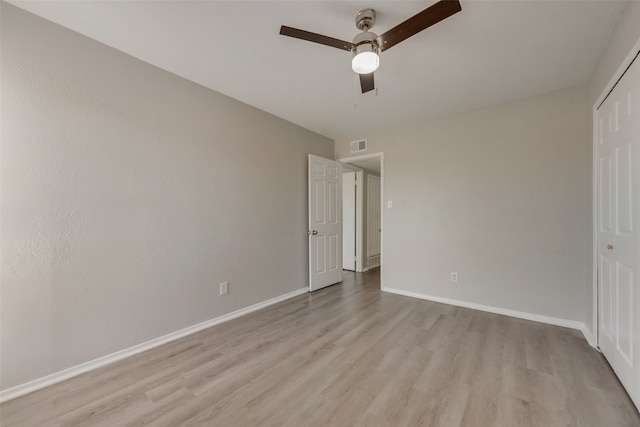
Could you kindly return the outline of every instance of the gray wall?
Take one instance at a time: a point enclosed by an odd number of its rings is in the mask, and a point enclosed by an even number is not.
[[[593,181],[593,109],[600,95],[606,90],[611,90],[607,86],[634,46],[640,39],[640,1],[630,1],[627,6],[605,50],[599,59],[588,82],[587,116],[589,121],[587,127],[589,147],[587,168],[588,178],[588,192],[587,209],[589,213],[590,231],[593,227],[592,201]],[[592,259],[593,243],[593,233],[589,232],[589,262],[586,292],[586,320],[587,326],[593,333],[592,326],[594,317],[593,304],[593,264]]]
[[[551,93],[469,111],[381,133],[357,136],[368,139],[368,153],[384,152],[384,198],[393,201],[393,209],[384,208],[384,230],[383,279],[385,287],[429,296],[433,296],[581,322],[585,317],[585,287],[587,263],[586,161],[588,149],[585,112],[586,88],[580,85]],[[349,141],[336,141],[336,158],[349,157]],[[459,272],[459,283],[450,284],[451,271]]]
[[[2,2],[1,265],[1,296],[0,389],[5,389],[201,322],[307,286],[307,153],[333,157],[333,141],[180,78]],[[231,281],[229,296],[217,296],[220,281]]]

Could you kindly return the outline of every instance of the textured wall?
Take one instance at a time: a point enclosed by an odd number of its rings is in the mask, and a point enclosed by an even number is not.
[[[393,201],[393,209],[384,208],[384,226],[383,281],[385,287],[575,321],[585,321],[585,275],[587,258],[586,165],[587,152],[585,108],[586,92],[585,87],[573,87],[551,93],[473,110],[382,133],[360,136],[368,139],[369,153],[384,152],[384,198]],[[349,141],[336,141],[336,156],[340,158],[349,156]],[[459,273],[459,283],[450,284],[450,274],[453,270]]]
[[[332,141],[156,68],[2,2],[1,265],[1,295],[0,389],[5,389],[215,317],[307,286],[306,188],[307,153],[333,157]],[[219,281],[231,281],[230,295],[218,297]]]

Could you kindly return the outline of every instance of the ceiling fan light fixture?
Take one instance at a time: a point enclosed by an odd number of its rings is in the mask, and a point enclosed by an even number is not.
[[[407,19],[379,36],[369,31],[375,24],[376,14],[374,10],[369,8],[360,10],[355,17],[355,25],[361,32],[350,42],[282,25],[280,31],[281,35],[300,39],[351,52],[353,56],[352,61],[352,70],[359,74],[360,85],[363,94],[375,89],[374,78],[374,71],[379,67],[379,60],[378,53],[386,50],[461,11],[460,0],[440,0],[413,16]]]
[[[379,66],[379,59],[377,46],[372,43],[366,43],[356,46],[353,52],[354,56],[352,60],[352,67],[353,71],[359,74],[368,74],[374,72]]]

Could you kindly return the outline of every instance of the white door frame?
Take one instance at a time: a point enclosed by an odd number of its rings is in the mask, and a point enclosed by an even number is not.
[[[598,129],[597,112],[598,108],[605,100],[636,57],[640,49],[640,39],[639,39],[620,65],[607,84],[595,103],[592,107],[592,242],[592,289],[593,295],[592,314],[592,336],[585,336],[592,347],[598,348],[599,342],[599,329],[598,322],[599,318],[598,283],[598,240],[597,236],[598,232],[598,210],[597,206],[598,198],[598,179],[599,177],[597,169],[598,160],[597,143]],[[640,61],[640,58],[635,60]]]
[[[381,186],[381,193],[380,197],[381,209],[381,225],[380,248],[380,289],[384,291],[384,277],[383,273],[384,265],[384,229],[385,231],[384,220],[385,213],[384,204],[384,153],[378,152],[379,153],[374,153],[336,159],[338,162],[345,163],[374,158],[379,158],[381,168],[380,172]]]

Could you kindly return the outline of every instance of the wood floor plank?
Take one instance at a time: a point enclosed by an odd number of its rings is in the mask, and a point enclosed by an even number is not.
[[[602,355],[590,348],[579,331],[380,292],[378,271],[361,274],[345,272],[344,283],[286,301],[0,405],[0,427],[55,426],[347,426],[522,427],[545,426],[623,427],[640,426],[640,416]]]

